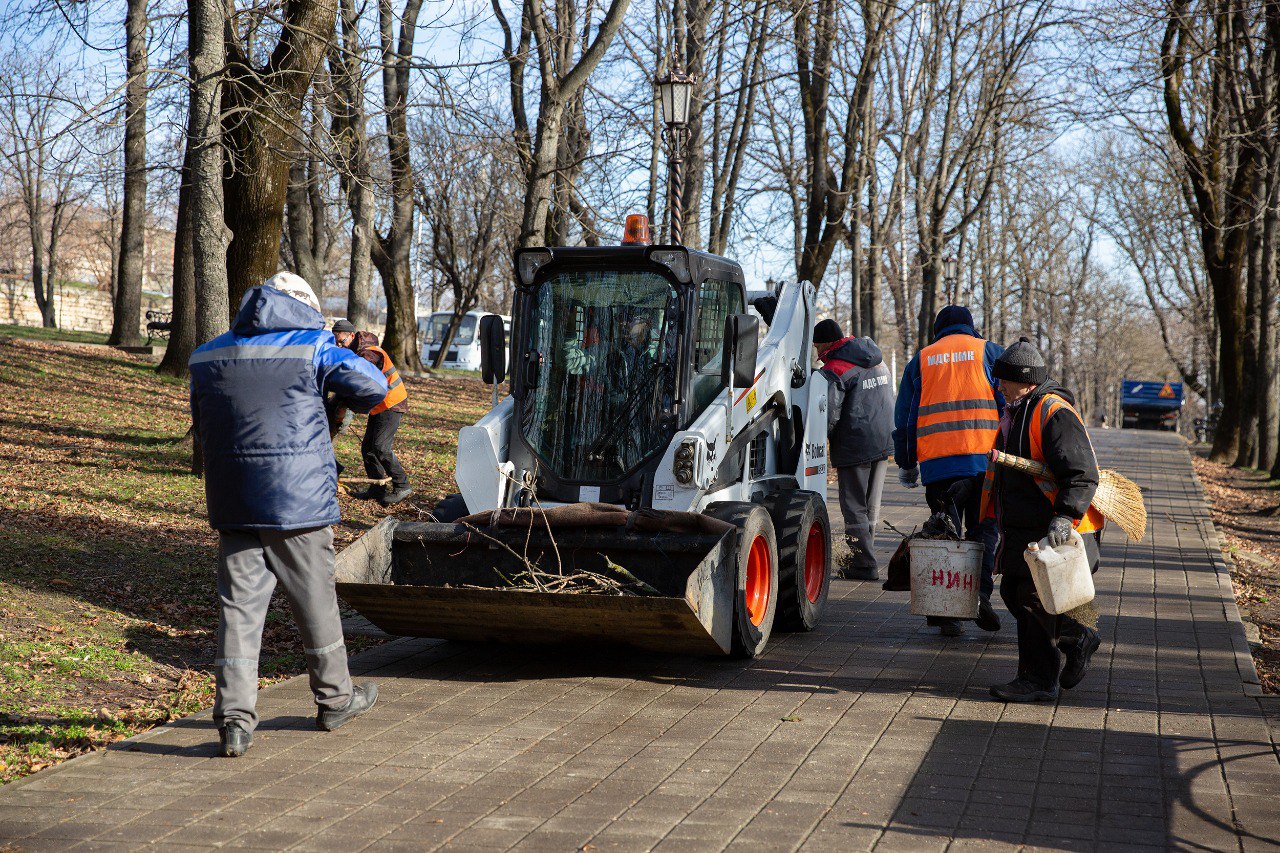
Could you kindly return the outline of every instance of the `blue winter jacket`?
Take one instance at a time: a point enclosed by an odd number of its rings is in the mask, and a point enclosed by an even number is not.
[[[190,357],[192,418],[204,458],[206,495],[210,525],[217,530],[240,529],[297,530],[331,525],[341,520],[336,493],[337,471],[324,403],[325,393],[332,392],[351,409],[365,413],[383,400],[388,389],[384,375],[368,361],[337,345],[318,311],[274,288],[263,286],[248,291],[231,329],[196,349]]]
[[[921,393],[921,373],[918,352],[909,362],[904,371],[896,400],[894,440],[895,461],[899,468],[909,469],[917,466],[916,447],[916,426]],[[962,454],[937,458],[919,463],[921,481],[926,485],[948,478],[985,473],[987,458],[985,454]],[[984,350],[984,364],[986,377],[994,389],[998,410],[1003,413],[1004,399],[992,374],[994,363],[1005,349],[998,344],[987,340]],[[955,324],[939,330],[933,340],[955,334],[965,334],[975,337],[980,337],[974,328],[965,324]]]

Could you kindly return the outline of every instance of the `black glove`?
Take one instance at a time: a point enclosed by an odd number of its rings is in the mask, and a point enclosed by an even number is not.
[[[1073,520],[1065,516],[1058,515],[1053,517],[1049,525],[1047,538],[1050,546],[1057,547],[1067,542],[1074,527]]]
[[[962,508],[967,505],[973,496],[974,488],[974,482],[972,478],[964,478],[956,482],[949,487],[946,493],[946,498],[958,508]]]

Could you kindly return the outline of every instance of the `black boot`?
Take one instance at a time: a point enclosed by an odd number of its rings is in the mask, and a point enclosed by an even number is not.
[[[380,502],[384,507],[388,507],[398,503],[404,500],[413,494],[413,490],[407,486],[395,488],[389,493],[380,498]]]
[[[1018,703],[1026,703],[1056,700],[1059,691],[1056,686],[1051,689],[1047,689],[1020,677],[1006,684],[992,686],[989,691],[992,696],[1005,702]]]
[[[379,688],[375,682],[367,682],[354,687],[352,697],[345,707],[338,709],[320,709],[317,714],[316,722],[317,728],[326,731],[333,731],[373,707],[376,702]]]
[[[949,618],[940,618],[937,623],[939,628],[939,633],[945,637],[957,637],[962,636],[965,632],[964,626],[961,620]]]
[[[1058,648],[1066,654],[1066,661],[1060,677],[1061,687],[1068,689],[1076,687],[1087,672],[1092,656],[1100,646],[1100,637],[1096,630],[1081,625],[1082,633],[1077,637],[1073,637],[1069,641],[1065,638],[1059,640]]]
[[[874,581],[879,580],[878,567],[874,566],[847,566],[840,569],[838,574],[844,579],[864,581]]]
[[[230,722],[220,728],[220,744],[219,755],[223,757],[241,757],[250,748],[253,742],[252,734],[238,722]]]
[[[983,595],[980,599],[978,614],[976,620],[977,627],[985,631],[992,632],[998,631],[1001,627],[1001,623],[998,615],[992,606],[989,597]]]

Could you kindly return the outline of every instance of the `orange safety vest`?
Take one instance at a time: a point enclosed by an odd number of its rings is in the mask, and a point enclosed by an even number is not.
[[[407,399],[407,391],[390,357],[384,350],[377,346],[370,346],[365,349],[373,350],[381,355],[383,362],[382,371],[387,381],[389,389],[387,394],[382,401],[369,412],[370,415],[381,413]]]
[[[1046,394],[1038,402],[1035,409],[1030,413],[1029,434],[1031,459],[1042,464],[1046,463],[1042,443],[1042,431],[1049,418],[1060,409],[1064,408],[1080,419],[1078,412],[1064,399],[1053,394]],[[994,514],[991,504],[991,493],[994,486],[995,463],[989,461],[985,475],[980,513],[980,518],[986,518]],[[1106,520],[1098,509],[1090,505],[1085,515],[1074,527],[1081,534],[1102,529]],[[1052,506],[1055,502],[1059,490],[1056,482],[1050,478],[1030,475]]]
[[[916,425],[916,458],[922,462],[948,456],[988,453],[994,444],[998,429],[998,411],[994,391],[987,377],[985,366],[985,340],[964,334],[952,334],[944,337],[919,351],[921,390]]]

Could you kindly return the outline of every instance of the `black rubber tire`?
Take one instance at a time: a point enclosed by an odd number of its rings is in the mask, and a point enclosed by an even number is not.
[[[777,608],[779,586],[778,581],[778,558],[776,534],[768,511],[762,506],[747,502],[718,502],[710,505],[704,513],[732,524],[739,529],[735,545],[737,567],[731,655],[740,658],[756,658],[763,652],[772,634]],[[769,560],[769,593],[764,612],[759,625],[752,624],[748,610],[746,594],[748,567],[751,547],[758,537],[766,541]]]
[[[826,502],[818,493],[806,490],[789,490],[770,495],[766,502],[777,533],[779,562],[779,594],[775,627],[782,631],[812,631],[820,622],[829,595],[832,551],[831,527]],[[806,587],[805,567],[809,554],[809,533],[815,524],[821,528],[823,553],[821,585],[816,600],[811,600]]]
[[[441,499],[431,511],[437,523],[452,523],[458,519],[470,514],[462,495],[457,493],[448,495]]]

